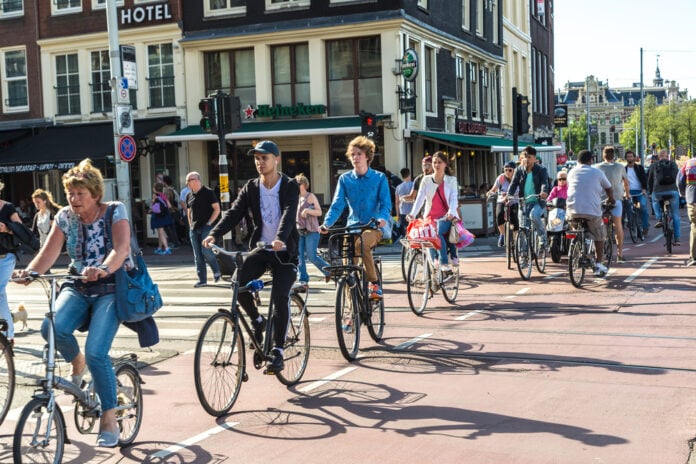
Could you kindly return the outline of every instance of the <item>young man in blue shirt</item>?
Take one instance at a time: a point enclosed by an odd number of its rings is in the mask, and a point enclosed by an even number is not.
[[[362,224],[366,224],[373,218],[377,219],[379,229],[368,229],[362,232],[362,250],[363,264],[369,285],[370,299],[382,299],[382,290],[379,285],[373,259],[372,250],[383,237],[388,239],[391,235],[390,222],[391,201],[389,188],[386,176],[382,173],[370,168],[375,152],[375,144],[368,137],[358,136],[349,143],[346,154],[354,169],[341,175],[338,180],[336,191],[330,207],[320,228],[320,232],[324,234],[328,233],[328,229],[337,221],[347,205],[349,209],[347,226]]]

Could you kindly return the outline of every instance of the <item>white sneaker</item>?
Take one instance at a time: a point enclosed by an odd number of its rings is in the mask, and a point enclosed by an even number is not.
[[[596,263],[594,270],[594,275],[599,276],[603,276],[608,272],[608,268],[601,263]]]
[[[441,270],[443,273],[447,273],[452,271],[451,266],[448,264],[442,264],[441,266]]]

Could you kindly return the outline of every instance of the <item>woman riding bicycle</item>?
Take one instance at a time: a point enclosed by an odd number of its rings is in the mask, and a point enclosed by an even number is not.
[[[411,213],[407,218],[411,221],[425,205],[423,217],[437,221],[437,232],[440,239],[439,261],[442,272],[448,272],[452,269],[449,264],[449,255],[453,258],[453,265],[458,266],[458,261],[455,245],[448,243],[447,238],[454,219],[459,219],[458,206],[458,186],[456,177],[450,175],[447,157],[442,151],[432,154],[434,173],[423,178]],[[436,253],[433,248],[431,253]]]
[[[490,196],[497,193],[496,212],[496,222],[499,232],[498,246],[503,248],[505,241],[504,233],[505,229],[505,197],[508,192],[516,165],[512,160],[505,164],[503,173],[496,180],[492,188],[485,195]],[[514,230],[518,230],[518,200],[514,197],[510,202],[511,205],[509,221],[513,224]]]
[[[259,143],[247,153],[254,156],[255,165],[260,177],[247,181],[229,210],[225,212],[220,221],[201,244],[208,249],[218,239],[233,229],[250,211],[254,230],[250,233],[249,248],[253,249],[259,240],[271,245],[273,250],[262,250],[247,256],[239,276],[240,283],[244,285],[260,276],[270,267],[273,283],[271,294],[274,306],[274,347],[271,351],[272,360],[267,366],[267,373],[274,373],[282,371],[284,367],[283,349],[290,315],[290,293],[297,274],[297,260],[299,236],[296,225],[296,217],[300,190],[297,181],[277,171],[281,154],[275,142],[266,140]],[[261,345],[267,320],[260,315],[252,294],[244,291],[238,296],[239,303],[251,319],[255,338]]]
[[[105,214],[108,205],[102,202],[104,187],[102,173],[87,158],[63,175],[62,181],[69,204],[57,213],[46,242],[38,254],[25,269],[14,273],[14,278],[25,279],[33,272],[41,274],[50,269],[59,256],[64,244],[71,259],[70,267],[71,271],[84,276],[84,280],[64,284],[56,301],[55,327],[56,347],[65,359],[72,364],[72,382],[79,386],[88,366],[101,402],[103,413],[100,419],[100,431],[97,438],[97,446],[114,447],[118,444],[119,432],[114,408],[117,404],[115,375],[109,355],[112,343],[120,324],[115,312],[115,279],[113,273],[125,263],[127,267],[133,267],[130,251],[130,227],[127,210],[122,203],[116,203],[112,222],[113,250],[106,249]],[[88,326],[88,332],[83,355],[73,332]],[[46,339],[48,330],[48,320],[43,321],[42,334]]]

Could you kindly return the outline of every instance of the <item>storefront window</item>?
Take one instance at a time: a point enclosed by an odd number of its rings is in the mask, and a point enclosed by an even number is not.
[[[339,176],[344,173],[353,169],[352,164],[345,155],[349,142],[359,134],[352,135],[337,135],[329,137],[330,149],[330,196],[324,200],[328,204],[333,196]],[[384,160],[384,149],[381,137],[378,136],[375,141],[376,145],[376,152],[370,167],[384,172],[385,161]]]
[[[374,113],[382,113],[381,42],[379,36],[366,38],[327,41],[327,66],[329,114],[334,116],[358,114],[361,110]]]

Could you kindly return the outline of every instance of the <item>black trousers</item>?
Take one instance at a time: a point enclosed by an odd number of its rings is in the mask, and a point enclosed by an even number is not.
[[[289,261],[287,251],[277,252],[262,250],[248,256],[244,263],[239,276],[240,285],[244,285],[253,280],[258,278],[268,270],[270,270],[272,279],[271,298],[275,309],[273,322],[274,330],[274,343],[276,347],[283,348],[290,316],[290,293],[297,276],[297,270],[296,265]],[[250,292],[239,293],[238,299],[241,306],[252,320],[258,319],[259,311]]]

